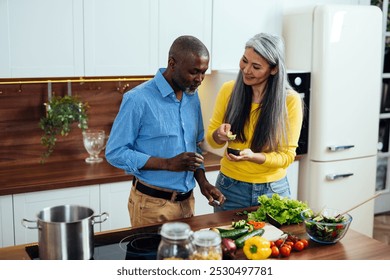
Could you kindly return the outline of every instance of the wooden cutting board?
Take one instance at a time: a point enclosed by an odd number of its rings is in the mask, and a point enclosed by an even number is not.
[[[261,236],[270,241],[275,241],[280,238],[283,234],[283,231],[272,225],[268,223],[267,222],[263,229],[265,230],[263,235]]]
[[[275,241],[281,237],[284,233],[283,231],[272,225],[268,223],[266,223],[264,227],[263,226],[264,232],[262,236],[263,237],[268,240],[271,241]],[[221,225],[223,226],[218,226],[217,228],[233,229],[231,225]],[[202,229],[205,230],[209,230],[209,228],[205,228],[207,229]]]

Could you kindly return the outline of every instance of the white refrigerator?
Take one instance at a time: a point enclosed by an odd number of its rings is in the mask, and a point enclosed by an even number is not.
[[[325,207],[346,210],[375,194],[378,134],[381,76],[381,51],[382,13],[379,8],[372,6],[338,5],[320,5],[289,12],[284,15],[283,34],[286,45],[286,64],[289,69],[298,69],[311,72],[311,95],[309,107],[309,132],[308,153],[300,160],[299,169],[298,199],[306,201],[311,208],[318,209]],[[374,201],[372,200],[350,212],[353,218],[351,228],[359,232],[371,237],[373,232]]]

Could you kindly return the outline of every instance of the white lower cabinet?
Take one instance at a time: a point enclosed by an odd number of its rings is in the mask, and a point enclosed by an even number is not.
[[[43,191],[20,194],[13,195],[14,205],[14,223],[15,245],[29,243],[38,241],[38,229],[28,229],[22,225],[22,220],[26,219],[31,221],[37,221],[37,214],[46,207],[50,207],[67,204],[78,205],[91,208],[94,212],[95,216],[99,214],[100,207],[99,190],[99,185],[92,185],[88,186],[78,187],[55,190]],[[95,232],[100,231],[100,224],[95,224],[94,229]],[[37,226],[36,222],[31,223],[25,223],[30,227],[35,227]]]
[[[287,178],[289,182],[291,194],[291,198],[294,199],[298,199],[298,187],[299,167],[299,161],[295,161],[288,167],[287,172]]]
[[[13,219],[9,218],[13,216],[12,199],[12,195],[6,195],[4,196],[0,196],[0,247],[13,246],[14,244],[14,228]]]
[[[213,207],[208,204],[208,201],[205,196],[201,193],[200,188],[198,184],[196,184],[196,186],[194,190],[195,204],[195,216],[200,215],[213,213]],[[216,185],[215,184],[219,171],[210,171],[205,173],[207,179],[212,185]]]
[[[132,183],[131,181],[123,181],[125,182],[120,182],[105,184],[100,185],[101,209],[102,212],[107,212],[109,216],[108,220],[101,224],[101,229],[102,231],[114,229],[130,227],[131,225],[127,205]]]

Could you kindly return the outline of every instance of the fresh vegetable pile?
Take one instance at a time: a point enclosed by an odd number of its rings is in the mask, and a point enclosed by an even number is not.
[[[287,257],[294,251],[301,251],[308,247],[309,243],[307,239],[300,239],[296,236],[285,232],[277,241],[270,241],[263,237],[265,222],[258,222],[251,220],[246,220],[242,219],[237,221],[232,222],[231,228],[213,228],[209,229],[217,232],[221,235],[222,241],[223,259],[234,259],[237,249],[242,249],[247,259],[257,260],[266,259],[270,257],[276,258],[281,257]]]
[[[282,197],[277,194],[273,194],[271,198],[264,195],[258,197],[258,201],[260,205],[257,210],[248,214],[248,220],[259,221],[267,221],[267,213],[271,216],[278,222],[283,225],[302,223],[302,219],[300,213],[304,210],[308,209],[308,205],[305,203],[294,199],[290,199],[286,197]]]
[[[261,236],[264,234],[264,230],[265,222],[261,222],[249,221],[243,219],[238,221],[232,222],[232,225],[230,229],[222,228],[210,228],[219,233],[222,239],[222,243],[223,257],[226,259],[234,259],[237,248],[243,248],[246,241],[251,238],[257,236]]]

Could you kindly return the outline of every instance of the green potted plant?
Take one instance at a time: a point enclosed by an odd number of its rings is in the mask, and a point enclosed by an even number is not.
[[[46,115],[40,119],[39,125],[44,132],[43,136],[41,138],[41,144],[46,147],[46,151],[42,155],[41,163],[44,163],[47,158],[53,153],[57,139],[57,135],[67,136],[71,130],[72,124],[76,122],[79,128],[83,131],[88,128],[88,116],[87,112],[88,108],[88,103],[84,103],[76,96],[71,96],[67,95],[62,97],[58,96],[54,96],[49,102],[44,104],[46,107]]]

